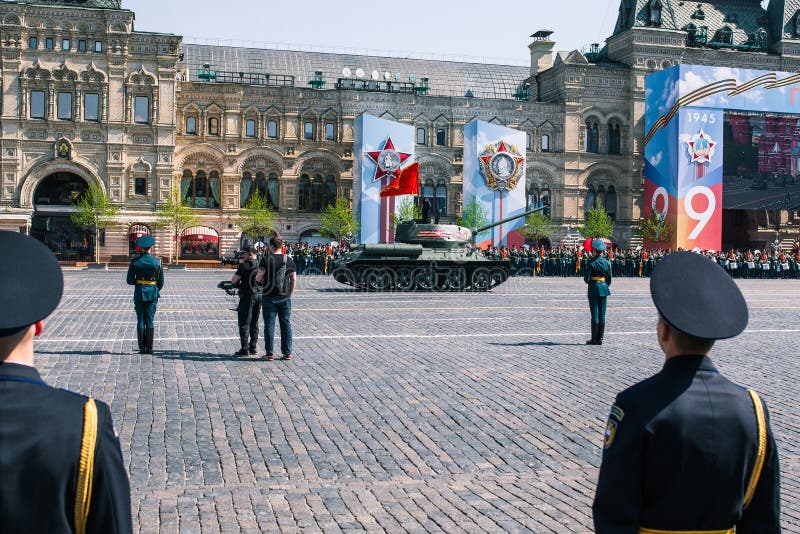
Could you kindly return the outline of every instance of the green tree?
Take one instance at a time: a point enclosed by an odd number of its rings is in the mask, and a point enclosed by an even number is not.
[[[671,238],[673,230],[672,226],[666,219],[666,217],[652,209],[650,215],[644,217],[639,221],[638,230],[643,239],[656,244],[660,242],[667,241]]]
[[[610,238],[613,233],[613,221],[602,207],[598,201],[594,208],[587,210],[585,215],[584,224],[579,230],[582,235],[586,237],[593,237]]]
[[[320,232],[324,235],[330,238],[338,241],[345,235],[355,233],[358,229],[359,225],[351,208],[349,200],[343,196],[338,196],[334,202],[322,209],[320,216]]]
[[[85,193],[79,200],[74,211],[71,215],[71,220],[75,225],[89,230],[93,233],[94,237],[95,262],[99,264],[100,258],[100,235],[113,220],[118,212],[119,208],[111,203],[109,198],[100,185],[91,184]]]
[[[187,203],[182,197],[179,184],[176,184],[171,191],[166,202],[157,209],[157,219],[155,225],[158,228],[164,228],[169,230],[173,239],[173,247],[170,247],[169,262],[172,263],[173,252],[175,252],[175,261],[179,261],[180,249],[180,237],[184,230],[198,224],[198,218]]]
[[[526,220],[526,224],[524,228],[524,235],[535,242],[553,235],[556,231],[556,227],[552,223],[548,216],[541,212],[536,212],[528,216]]]
[[[478,201],[476,197],[472,195],[467,202],[462,211],[462,215],[457,218],[457,225],[470,228],[475,228],[489,224],[488,214],[486,210]]]
[[[405,197],[397,206],[397,213],[391,215],[392,220],[395,225],[406,221],[419,220],[422,218],[421,210],[412,197]]]
[[[244,207],[239,210],[236,224],[241,231],[243,236],[247,236],[257,239],[271,235],[275,228],[275,214],[270,207],[268,201],[259,191],[255,191],[247,200]]]

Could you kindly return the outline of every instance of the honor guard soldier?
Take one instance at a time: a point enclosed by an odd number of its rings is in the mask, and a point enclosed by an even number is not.
[[[612,284],[611,263],[601,253],[606,250],[606,243],[600,239],[594,238],[590,244],[595,257],[589,261],[584,273],[584,279],[588,286],[588,297],[591,316],[591,339],[585,342],[589,345],[602,345],[605,327],[605,319],[607,303],[607,298],[610,294],[609,286]]]
[[[711,533],[730,534],[780,533],[779,461],[766,407],[757,394],[726,379],[708,357],[715,340],[734,337],[743,331],[748,322],[747,304],[737,286],[721,267],[701,255],[690,252],[676,252],[667,256],[655,267],[650,284],[651,295],[658,311],[657,338],[666,360],[661,372],[619,394],[609,416],[605,434],[603,458],[593,507],[595,531],[599,534]]]
[[[137,242],[137,246],[142,250],[142,254],[131,262],[127,275],[127,284],[135,286],[134,293],[134,305],[137,318],[137,337],[140,354],[153,354],[154,328],[154,317],[156,312],[158,299],[164,284],[163,268],[160,261],[149,253],[155,244],[154,236],[142,236]]]
[[[63,291],[63,276],[57,260],[46,247],[34,239],[17,233],[0,231],[0,248],[5,255],[0,264],[0,532],[7,534],[50,533],[104,533],[115,534],[132,532],[130,490],[118,439],[114,431],[109,407],[105,403],[47,385],[34,366],[34,339],[42,333],[44,320],[59,304]]]

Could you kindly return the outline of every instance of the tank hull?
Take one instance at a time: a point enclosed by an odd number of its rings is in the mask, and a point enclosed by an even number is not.
[[[390,254],[394,251],[386,250],[387,254],[381,254],[379,249],[366,250],[360,246],[341,259],[332,274],[338,282],[369,291],[461,291],[465,290],[478,291],[487,291],[506,281],[512,273],[512,265],[509,261],[487,260],[478,249],[468,252],[462,249],[434,249],[426,248],[418,255],[399,256]]]

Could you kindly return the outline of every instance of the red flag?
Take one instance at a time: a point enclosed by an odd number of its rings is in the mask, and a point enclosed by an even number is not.
[[[419,163],[413,163],[400,171],[399,175],[387,186],[381,191],[380,196],[385,197],[404,195],[419,195]]]

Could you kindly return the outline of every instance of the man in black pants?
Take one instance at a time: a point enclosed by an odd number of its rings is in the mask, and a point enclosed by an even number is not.
[[[238,309],[238,322],[241,344],[241,349],[235,353],[236,357],[256,354],[258,335],[258,324],[262,301],[262,290],[254,278],[258,268],[258,256],[253,246],[248,246],[243,249],[243,260],[239,265],[231,281],[233,285],[238,287],[240,299]]]

